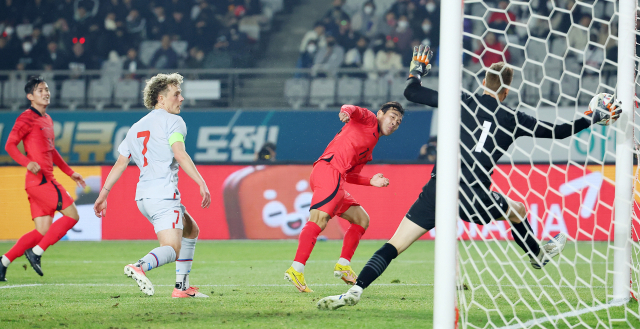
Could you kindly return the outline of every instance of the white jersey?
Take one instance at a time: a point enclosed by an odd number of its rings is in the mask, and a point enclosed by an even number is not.
[[[155,109],[145,116],[131,127],[118,149],[121,155],[133,159],[140,170],[140,175],[135,199],[140,200],[149,198],[164,199],[180,199],[178,188],[178,171],[179,167],[169,143],[170,136],[175,133],[180,133],[186,138],[187,131],[185,123],[180,116],[169,113],[162,109]]]

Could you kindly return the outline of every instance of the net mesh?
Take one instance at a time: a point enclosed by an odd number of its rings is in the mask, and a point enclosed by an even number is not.
[[[611,304],[613,294],[614,258],[615,141],[618,125],[594,126],[564,140],[520,138],[504,154],[494,170],[491,189],[525,205],[528,219],[538,240],[543,244],[558,233],[564,233],[569,237],[564,251],[540,270],[533,269],[528,258],[513,240],[512,228],[507,221],[494,221],[487,225],[477,225],[460,221],[458,225],[458,291],[457,300],[460,317],[456,325],[463,328],[577,327],[582,328],[640,327],[640,309],[634,297],[624,304]],[[591,99],[599,93],[615,94],[617,79],[617,50],[618,2],[597,0],[576,2],[571,0],[490,2],[464,1],[463,61],[462,88],[465,93],[483,94],[482,83],[487,67],[498,61],[506,61],[514,71],[514,78],[504,105],[554,124],[569,123],[583,116]],[[634,181],[632,228],[628,241],[631,245],[629,296],[639,297],[640,268],[639,221],[640,185],[638,168],[627,178]],[[640,145],[639,129],[634,129],[636,145]],[[636,75],[636,90],[640,90],[640,81]],[[639,111],[633,106],[635,118]]]

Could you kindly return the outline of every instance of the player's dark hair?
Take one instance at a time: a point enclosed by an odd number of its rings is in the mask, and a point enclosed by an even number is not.
[[[510,86],[513,79],[513,69],[507,66],[505,62],[498,62],[491,65],[488,70],[485,77],[486,85],[487,88],[497,93],[498,94],[506,90],[505,86]],[[499,72],[499,75],[493,72]]]
[[[388,102],[382,105],[383,106],[379,109],[384,113],[386,113],[390,109],[398,111],[401,115],[404,115],[405,110],[404,109],[400,103],[391,101],[393,102]]]
[[[24,88],[25,93],[28,94],[33,94],[33,93],[37,86],[41,83],[46,82],[41,76],[30,76]]]

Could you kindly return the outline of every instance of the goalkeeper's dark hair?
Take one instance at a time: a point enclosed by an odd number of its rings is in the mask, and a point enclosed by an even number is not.
[[[398,111],[401,115],[404,115],[405,110],[404,109],[400,103],[391,101],[393,102],[388,102],[382,105],[383,106],[379,109],[384,113],[386,113],[390,109]]]
[[[41,83],[46,82],[41,76],[30,76],[24,88],[25,93],[28,94],[33,94],[37,86]]]
[[[491,65],[487,71],[485,78],[487,88],[499,94],[506,90],[506,87],[512,83],[514,73],[512,68],[508,66],[505,62],[498,62]],[[499,75],[495,73],[493,72],[499,72]]]

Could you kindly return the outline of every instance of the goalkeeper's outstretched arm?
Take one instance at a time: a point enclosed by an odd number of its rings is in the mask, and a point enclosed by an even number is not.
[[[410,77],[407,81],[406,86],[404,91],[404,95],[406,99],[412,102],[430,106],[436,108],[438,107],[438,92],[434,90],[421,86],[420,80],[414,77]]]

